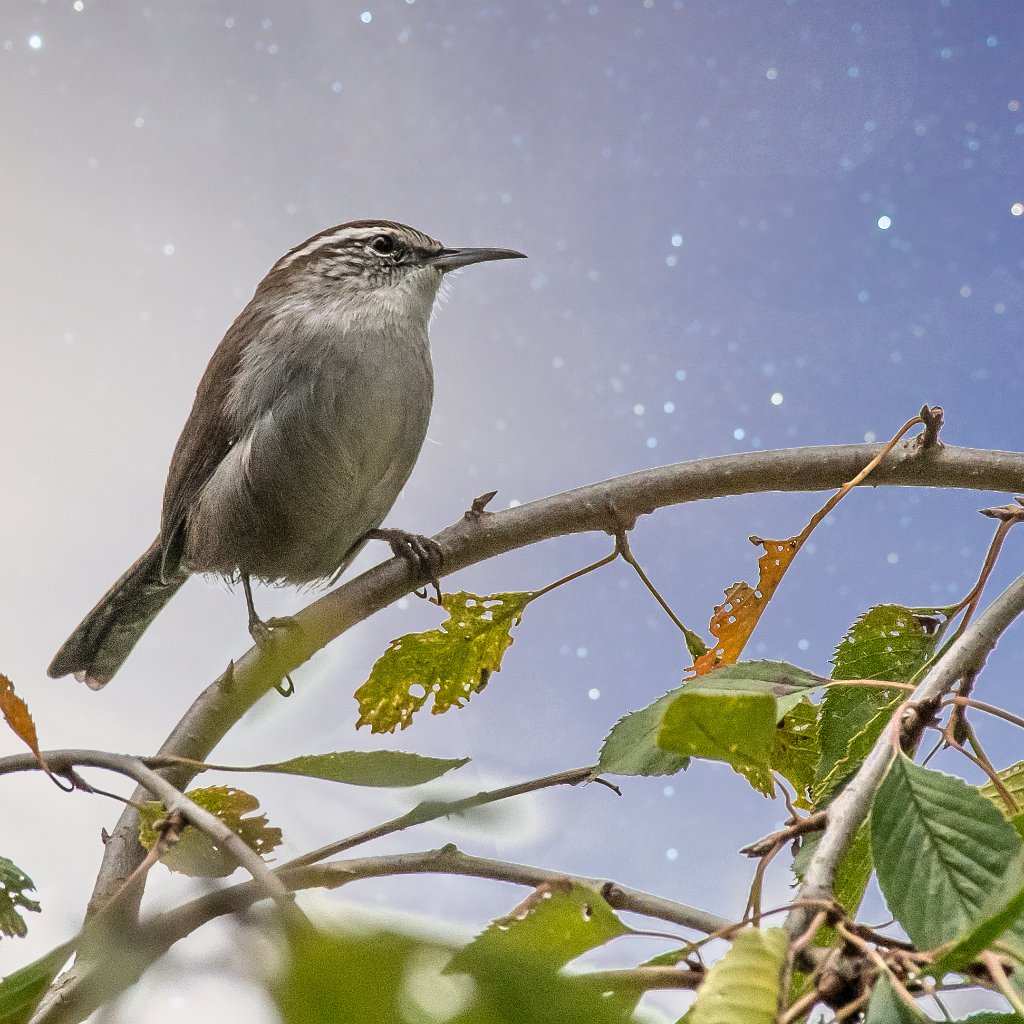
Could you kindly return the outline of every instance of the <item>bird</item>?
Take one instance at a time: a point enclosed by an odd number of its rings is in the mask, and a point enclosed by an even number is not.
[[[381,539],[420,567],[426,579],[434,576],[440,549],[426,538],[382,525],[413,469],[426,435],[434,390],[427,328],[445,275],[473,264],[526,257],[506,248],[452,248],[409,226],[390,220],[354,220],[318,232],[289,250],[270,268],[211,356],[169,465],[157,538],[100,599],[58,651],[47,670],[53,679],[71,674],[95,690],[111,681],[149,625],[192,574],[218,576],[244,586],[250,635],[263,647],[282,620],[262,621],[255,610],[250,581],[297,586],[334,583],[369,539]]]

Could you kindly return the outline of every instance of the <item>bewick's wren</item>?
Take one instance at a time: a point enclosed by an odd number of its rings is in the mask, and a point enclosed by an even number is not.
[[[268,631],[254,610],[249,579],[296,584],[335,580],[369,538],[387,539],[396,552],[430,562],[430,542],[401,531],[379,529],[411,472],[425,436],[434,392],[427,326],[444,273],[475,263],[524,256],[517,251],[489,248],[447,248],[419,231],[394,222],[363,220],[326,229],[290,250],[273,266],[219,344],[198,386],[195,402],[172,457],[165,491],[159,536],[95,606],[55,656],[47,672],[54,678],[72,673],[96,690],[110,681],[150,623],[192,572],[240,578],[245,590],[251,634],[260,642]]]

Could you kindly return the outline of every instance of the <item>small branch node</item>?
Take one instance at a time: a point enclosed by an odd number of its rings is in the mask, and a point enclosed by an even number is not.
[[[920,416],[924,426],[924,430],[920,436],[920,446],[922,450],[928,450],[932,448],[940,448],[945,447],[939,438],[939,432],[944,422],[944,410],[939,406],[930,407],[926,405],[921,408]]]
[[[474,498],[469,508],[464,514],[464,519],[468,521],[478,521],[487,514],[486,507],[493,499],[498,494],[497,490],[493,490]]]

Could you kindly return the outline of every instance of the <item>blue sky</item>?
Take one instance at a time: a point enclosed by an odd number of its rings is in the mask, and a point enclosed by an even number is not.
[[[531,259],[462,273],[431,328],[438,390],[427,446],[390,523],[429,534],[459,517],[475,494],[497,488],[496,508],[644,467],[721,453],[885,438],[927,401],[945,407],[948,443],[1020,450],[1024,307],[1024,26],[1017,3],[939,2],[458,2],[454,0],[208,3],[51,2],[6,4],[0,17],[3,156],[0,335],[8,385],[0,409],[4,479],[0,664],[32,706],[45,744],[150,751],[205,684],[248,646],[241,595],[194,580],[170,606],[105,693],[45,679],[44,666],[70,627],[155,534],[165,468],[207,357],[268,266],[290,246],[329,224],[374,215],[408,222],[451,244],[513,246]],[[677,635],[624,566],[614,566],[531,607],[500,675],[468,707],[383,741],[355,732],[353,692],[391,636],[436,624],[437,614],[415,602],[390,609],[326,650],[298,675],[295,700],[268,699],[222,744],[219,759],[242,762],[381,744],[443,756],[473,756],[459,783],[470,790],[590,762],[613,721],[677,684],[687,663]],[[741,912],[751,869],[734,851],[785,817],[723,766],[702,765],[673,780],[627,781],[621,801],[595,786],[522,803],[498,838],[437,828],[385,848],[419,848],[455,837],[473,851],[613,878],[731,915]],[[1005,495],[876,490],[851,495],[802,554],[747,652],[824,670],[846,626],[873,603],[935,604],[956,599],[972,584],[992,529],[975,511]],[[702,630],[724,587],[754,572],[748,535],[790,536],[822,501],[819,495],[765,495],[669,509],[640,523],[634,550],[689,626]],[[0,946],[0,974],[67,936],[76,925],[114,808],[28,778],[3,780],[6,854],[36,878],[46,909],[25,942]],[[295,853],[390,814],[402,800],[260,779],[253,787]],[[437,914],[473,928],[520,898],[499,886],[447,880],[366,885],[352,899]],[[538,587],[605,552],[608,539],[584,536],[521,551],[465,573],[451,584],[482,592]],[[1007,636],[980,685],[986,698],[1017,702],[1021,638]],[[168,980],[140,1019],[159,1021],[161,999],[183,998],[201,1020],[218,996]],[[260,607],[279,615],[302,605],[303,594],[263,593]],[[1020,759],[1012,736],[993,730],[989,751],[1000,764]],[[1017,574],[1022,541],[1011,536],[993,587]],[[157,901],[182,890],[166,878],[155,886]]]

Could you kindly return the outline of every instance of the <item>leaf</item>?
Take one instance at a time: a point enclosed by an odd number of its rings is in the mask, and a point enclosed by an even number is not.
[[[761,930],[751,928],[739,932],[725,955],[713,964],[686,1019],[688,1024],[777,1024],[781,984],[781,974],[787,951],[787,938],[784,930],[780,928]]]
[[[442,606],[450,616],[438,629],[404,636],[394,640],[374,666],[368,679],[355,693],[361,713],[356,727],[370,725],[372,732],[393,732],[396,727],[407,728],[414,714],[433,696],[432,714],[441,714],[453,707],[462,707],[471,696],[485,687],[492,673],[500,670],[503,655],[512,642],[511,629],[521,621],[523,611],[534,595],[529,592],[502,593],[481,597],[465,592],[443,595]]]
[[[0,1024],[27,1024],[40,1000],[74,951],[74,943],[68,941],[40,958],[0,980]]]
[[[962,1018],[958,1018],[950,1024],[1022,1024],[1023,1018],[1014,1012],[981,1011]]]
[[[795,788],[795,806],[808,810],[812,808],[811,793],[820,756],[818,737],[818,706],[803,697],[786,715],[776,728],[768,759],[770,767],[741,769],[742,773],[755,789],[769,797],[775,797],[775,773],[779,773]]]
[[[38,912],[42,909],[40,904],[26,896],[27,892],[35,891],[35,886],[31,879],[9,859],[0,856],[0,934],[10,937],[24,937],[27,933],[27,926],[19,911]]]
[[[216,786],[191,790],[185,794],[197,804],[212,813],[233,831],[253,850],[262,856],[270,853],[280,844],[282,837],[281,829],[269,826],[265,815],[252,815],[259,806],[257,798],[246,792],[233,787]],[[161,857],[161,862],[170,870],[194,877],[225,877],[233,873],[239,865],[229,853],[222,850],[204,833],[189,824],[182,833],[178,843]],[[160,838],[155,824],[168,813],[160,801],[146,801],[140,807],[140,843],[150,850]]]
[[[901,752],[895,759],[875,799],[871,817],[872,848],[879,885],[894,916],[918,949],[925,950],[958,941],[986,920],[995,899],[1009,901],[1024,884],[1024,856],[1019,835],[991,801],[961,779],[918,766]]]
[[[438,941],[426,941],[389,931],[337,934],[308,930],[293,936],[287,966],[269,988],[284,1024],[360,1024],[364,1022],[443,1021],[447,1024],[567,1024],[579,1021],[588,1024],[629,1024],[632,1016],[593,988],[539,965],[530,957],[475,958],[472,973],[443,973],[452,953],[451,947]]]
[[[1019,808],[1024,809],[1024,762],[1019,762],[996,773],[1006,789],[1018,804]],[[1005,807],[1002,797],[992,782],[988,781],[980,786],[980,793],[994,802],[1008,817],[1021,813]]]
[[[765,549],[758,561],[759,576],[756,589],[744,582],[735,583],[725,591],[723,604],[715,607],[708,629],[718,642],[710,651],[695,660],[693,668],[699,677],[724,664],[732,664],[737,661],[768,603],[777,589],[784,575],[806,538],[808,532],[785,540],[766,540],[751,536],[750,542]]]
[[[927,1024],[931,1020],[922,1011],[911,1008],[895,991],[886,973],[881,973],[877,982],[867,1009],[866,1024]]]
[[[446,973],[465,971],[471,972],[481,957],[500,962],[510,957],[529,959],[539,966],[555,971],[589,950],[632,931],[617,916],[601,895],[592,888],[565,879],[542,884],[506,916],[495,920],[467,946],[459,951],[446,969]]]
[[[304,755],[280,762],[241,767],[211,766],[221,771],[256,772],[268,772],[299,775],[334,782],[366,787],[391,788],[415,786],[431,781],[468,763],[470,758],[447,759],[435,758],[400,751],[377,750],[333,752],[317,755]]]
[[[675,774],[688,766],[689,758],[661,749],[657,743],[657,736],[666,709],[678,695],[681,688],[676,688],[646,707],[622,717],[613,727],[602,744],[596,774],[615,774],[629,776],[655,776]]]
[[[832,680],[857,679],[908,682],[933,655],[941,635],[941,625],[937,630],[929,609],[916,609],[889,604],[876,606],[865,612],[850,628],[833,655]],[[821,759],[815,791],[819,803],[831,796],[859,766],[896,708],[908,695],[901,689],[832,686],[821,702]]]
[[[6,676],[0,673],[0,712],[11,729],[30,749],[42,763],[36,728],[26,704],[14,691],[14,683]]]
[[[786,708],[793,706],[802,694],[828,685],[830,680],[785,662],[759,660],[722,666],[712,672],[688,681],[684,686],[689,692],[735,694],[735,693],[762,694],[779,698],[795,698]]]
[[[657,740],[659,746],[675,754],[724,761],[737,769],[772,771],[771,753],[774,748],[777,723],[800,702],[801,693],[825,683],[821,678],[782,662],[750,662],[718,669],[708,675],[694,678],[677,690],[675,698],[666,708]]]

